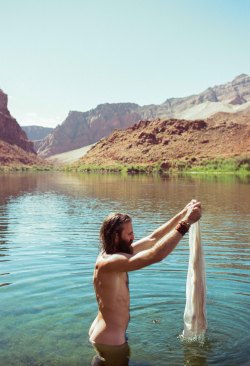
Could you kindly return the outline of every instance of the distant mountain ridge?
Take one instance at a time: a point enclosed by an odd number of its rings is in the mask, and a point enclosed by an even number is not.
[[[192,119],[207,118],[220,111],[232,113],[242,110],[248,106],[250,106],[250,77],[246,74],[241,74],[230,82],[217,86],[207,88],[207,89],[199,94],[189,96],[182,98],[170,98],[160,105],[154,105],[141,107],[143,112],[142,119],[167,118]]]
[[[228,83],[208,88],[200,94],[190,96],[182,98],[171,98],[159,105],[150,105],[140,106],[134,103],[109,103],[98,105],[96,108],[86,112],[71,111],[62,124],[56,127],[54,131],[43,140],[38,143],[36,147],[39,155],[45,157],[69,151],[93,144],[109,134],[116,129],[124,129],[129,127],[140,120],[153,120],[157,118],[172,118],[192,120],[209,117],[218,112],[236,113],[250,107],[250,76],[246,74],[241,74]]]
[[[205,91],[197,95],[194,95],[187,97],[188,99],[192,101],[192,104],[198,104],[202,103],[206,101],[215,102],[225,102],[231,104],[242,104],[250,100],[250,92],[249,88],[250,84],[250,77],[246,74],[241,74],[234,79],[230,82],[217,86],[207,88]],[[173,105],[174,101],[182,99],[187,99],[185,98],[173,98],[165,101],[163,104],[168,104]]]
[[[21,126],[22,129],[26,134],[29,140],[33,141],[40,140],[41,140],[47,137],[54,129],[54,128],[45,127],[41,126],[31,125],[33,126]]]

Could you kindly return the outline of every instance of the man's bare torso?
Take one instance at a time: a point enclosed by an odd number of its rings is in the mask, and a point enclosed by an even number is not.
[[[113,345],[119,345],[125,343],[125,334],[130,317],[129,312],[130,300],[128,282],[128,276],[126,272],[106,272],[99,269],[99,264],[107,259],[111,255],[100,256],[97,258],[93,278],[97,302],[98,302],[98,313],[89,330],[89,336],[91,341],[97,343]]]

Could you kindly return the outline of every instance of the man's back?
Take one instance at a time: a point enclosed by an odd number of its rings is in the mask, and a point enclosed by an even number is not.
[[[111,255],[99,255],[97,259],[94,271],[93,279],[98,307],[98,313],[96,318],[92,324],[89,333],[90,339],[92,342],[105,344],[116,345],[123,344],[125,341],[125,334],[129,320],[129,309],[130,301],[128,283],[128,276],[126,272],[107,271],[103,270],[102,264],[110,259]]]

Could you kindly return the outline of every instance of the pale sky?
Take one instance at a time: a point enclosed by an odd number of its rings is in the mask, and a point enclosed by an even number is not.
[[[62,123],[70,110],[85,111],[94,108],[100,103],[132,102],[142,105],[147,104],[159,104],[172,97],[181,97],[202,92],[208,87],[225,83],[242,73],[250,74],[250,0],[51,0],[0,0],[0,87],[9,97],[8,105],[10,112],[20,125],[38,125],[52,127]]]

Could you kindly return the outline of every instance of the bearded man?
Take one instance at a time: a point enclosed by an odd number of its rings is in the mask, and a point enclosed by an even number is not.
[[[180,212],[167,222],[156,229],[149,235],[133,243],[134,239],[132,220],[129,215],[120,213],[112,213],[105,219],[101,227],[100,234],[100,253],[97,258],[94,271],[93,279],[98,307],[98,313],[89,330],[89,338],[91,343],[97,351],[98,355],[92,361],[92,365],[121,366],[128,365],[129,357],[129,348],[126,336],[126,331],[130,317],[130,298],[127,272],[137,270],[161,261],[171,253],[192,224],[200,219],[201,215],[201,204],[195,200],[191,200]]]

